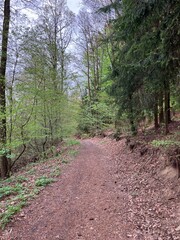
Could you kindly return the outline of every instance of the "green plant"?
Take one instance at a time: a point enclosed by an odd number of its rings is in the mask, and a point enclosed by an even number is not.
[[[43,187],[55,181],[54,180],[54,179],[46,177],[47,176],[43,176],[39,178],[38,178],[35,183],[35,184],[37,187],[41,187],[42,186]]]
[[[40,193],[40,189],[36,188],[34,188],[31,194],[33,198]]]
[[[8,183],[14,182],[14,177],[13,176],[11,177],[6,179],[1,182]]]
[[[66,139],[65,142],[68,147],[70,146],[79,145],[80,145],[80,142],[78,140],[74,139]]]
[[[179,141],[169,140],[153,140],[151,143],[152,145],[156,147],[161,147],[159,146],[163,147],[167,147],[171,145],[176,145],[180,146],[180,142]]]
[[[17,175],[16,180],[17,182],[22,183],[28,181],[28,180],[29,179],[24,176],[20,176],[22,175],[18,176]]]
[[[65,159],[63,159],[62,162],[64,164],[68,164],[69,161]]]
[[[20,211],[23,206],[25,206],[26,203],[25,202],[21,202],[16,205],[11,205],[7,206],[7,207],[6,211],[1,214],[0,215],[0,224],[3,230],[6,225],[11,219],[13,215]]]
[[[6,155],[7,156],[9,152],[9,149],[6,149],[4,148],[0,150],[0,154],[1,156]]]
[[[13,195],[21,192],[22,190],[22,185],[18,184],[14,185],[16,186],[5,186],[0,188],[0,199],[6,196]]]
[[[60,176],[61,172],[60,168],[58,167],[57,167],[54,169],[53,170],[50,175],[53,177],[57,177]]]
[[[73,149],[71,151],[70,149],[68,153],[70,154],[68,155],[75,156],[78,154],[78,151]]]
[[[33,168],[31,169],[26,173],[32,175],[33,174],[37,171]]]

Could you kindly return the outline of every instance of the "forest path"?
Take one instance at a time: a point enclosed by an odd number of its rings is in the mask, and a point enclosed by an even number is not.
[[[24,208],[24,217],[17,220],[8,227],[9,233],[7,237],[8,240],[56,240],[56,239],[63,240],[122,240],[129,239],[133,227],[127,219],[127,206],[128,196],[121,191],[118,191],[116,179],[117,169],[116,162],[114,158],[115,154],[105,140],[98,139],[82,140],[79,153],[75,160],[66,168],[57,182],[49,186],[28,206]],[[124,143],[118,146],[118,152],[124,147]]]

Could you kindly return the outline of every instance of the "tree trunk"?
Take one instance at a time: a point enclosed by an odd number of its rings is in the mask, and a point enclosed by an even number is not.
[[[135,123],[134,115],[133,108],[132,97],[133,96],[129,95],[129,118],[131,129],[132,134],[134,137],[137,133],[137,129]]]
[[[164,114],[163,99],[163,91],[161,91],[159,95],[159,124],[164,123]]]
[[[91,91],[90,76],[90,62],[89,49],[88,42],[86,42],[86,48],[87,62],[87,70],[88,84],[88,93],[90,101],[91,101]]]
[[[167,99],[168,113],[168,123],[172,122],[171,121],[171,114],[170,101],[170,89],[168,86],[168,94],[167,92],[168,96],[167,94]]]
[[[168,126],[169,122],[170,118],[169,120],[170,108],[169,109],[170,105],[170,102],[169,104],[170,100],[169,85],[169,83],[167,82],[164,83],[165,93],[165,101],[164,99],[165,105],[164,109],[165,121],[165,134],[168,134],[169,133],[169,129]]]
[[[4,178],[8,176],[8,168],[9,168],[8,164],[8,160],[6,157],[5,148],[6,150],[6,104],[5,85],[5,75],[6,71],[7,55],[8,35],[9,31],[10,13],[10,0],[5,0],[4,3],[4,17],[3,21],[2,40],[2,47],[1,52],[2,52],[1,56],[0,69],[0,110],[1,114],[0,127],[0,148],[4,150],[4,154],[0,155],[1,167],[1,177]]]
[[[154,112],[154,124],[155,130],[157,130],[159,126],[158,119],[158,106],[157,95],[155,98]]]

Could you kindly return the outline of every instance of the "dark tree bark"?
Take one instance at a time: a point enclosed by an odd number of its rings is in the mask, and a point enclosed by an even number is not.
[[[159,126],[158,119],[158,103],[157,99],[158,101],[157,96],[155,96],[154,112],[154,124],[155,130],[157,130]]]
[[[0,71],[0,108],[1,116],[2,116],[0,120],[0,147],[5,150],[6,140],[6,104],[5,85],[5,75],[6,71],[7,55],[8,36],[9,32],[10,12],[10,0],[5,0],[4,3],[4,17],[3,21],[2,40],[1,54]],[[1,177],[4,178],[8,176],[8,171],[9,167],[8,164],[8,160],[6,157],[6,153],[5,153],[0,156],[1,166]]]
[[[159,95],[159,124],[165,123],[164,122],[164,114],[163,99],[163,91],[161,91]]]
[[[158,120],[157,108],[155,108],[154,111],[154,127],[156,131],[159,127]]]
[[[171,121],[171,113],[170,100],[170,88],[168,88],[168,94],[167,92],[168,96],[167,94],[167,99],[168,113],[168,123],[172,122]]]
[[[133,96],[129,95],[129,118],[131,129],[132,135],[134,135],[134,137],[137,133],[137,128],[135,123],[134,114],[133,108],[132,97]]]
[[[164,108],[165,122],[165,134],[168,134],[169,132],[168,123],[169,125],[170,119],[170,115],[169,117],[170,113],[170,95],[169,82],[164,82],[164,89],[165,93],[164,106],[165,104]]]

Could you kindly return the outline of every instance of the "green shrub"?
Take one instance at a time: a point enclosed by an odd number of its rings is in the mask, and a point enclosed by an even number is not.
[[[35,183],[35,185],[39,187],[43,186],[43,187],[55,181],[54,180],[54,179],[46,177],[47,176],[43,176],[39,178],[38,178]]]

